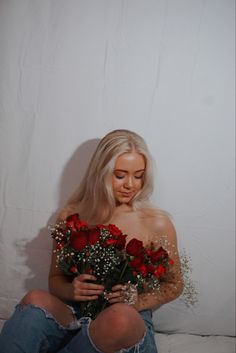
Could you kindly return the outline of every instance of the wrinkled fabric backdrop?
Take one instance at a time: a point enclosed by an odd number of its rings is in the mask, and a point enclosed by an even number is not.
[[[47,277],[50,260],[51,242],[47,226],[54,221],[57,213],[81,179],[95,146],[104,134],[115,128],[126,128],[138,132],[146,139],[156,161],[156,189],[152,199],[158,206],[170,212],[177,229],[180,249],[186,249],[192,260],[193,271],[192,276],[197,285],[199,302],[194,308],[187,308],[180,299],[164,306],[155,313],[158,331],[184,333],[234,335],[234,329],[234,167],[234,0],[134,0],[30,0],[0,0],[0,233],[0,317],[2,321],[8,318],[18,300],[29,290],[35,288],[47,289]]]

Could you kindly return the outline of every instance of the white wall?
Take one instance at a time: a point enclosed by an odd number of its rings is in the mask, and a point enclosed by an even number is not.
[[[11,314],[14,305],[26,291],[35,287],[46,289],[51,243],[47,227],[55,218],[55,214],[78,183],[96,143],[108,131],[115,128],[128,128],[144,135],[157,162],[156,189],[153,200],[173,215],[177,230],[180,244],[191,255],[193,264],[193,278],[197,284],[200,303],[194,308],[188,309],[178,300],[162,307],[157,313],[158,329],[162,331],[234,335],[234,329],[234,84],[234,1],[230,0],[119,0],[30,0],[0,0],[0,201],[0,318],[5,319]]]

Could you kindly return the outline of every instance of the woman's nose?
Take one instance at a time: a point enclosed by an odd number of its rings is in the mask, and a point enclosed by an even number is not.
[[[133,181],[132,177],[127,177],[127,179],[125,181],[124,185],[125,187],[130,188],[133,186]]]

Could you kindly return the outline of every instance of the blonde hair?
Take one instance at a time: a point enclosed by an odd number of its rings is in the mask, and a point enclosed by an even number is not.
[[[95,223],[99,222],[102,223],[109,220],[115,207],[115,200],[112,187],[112,176],[116,160],[119,156],[125,153],[134,151],[143,155],[146,163],[142,189],[136,194],[132,201],[132,207],[135,209],[151,206],[149,198],[153,190],[153,167],[152,158],[145,141],[141,136],[134,132],[127,130],[122,129],[112,131],[103,137],[99,143],[91,159],[86,172],[79,186],[60,213],[59,217],[63,218],[68,215],[78,211],[82,218],[90,222]]]

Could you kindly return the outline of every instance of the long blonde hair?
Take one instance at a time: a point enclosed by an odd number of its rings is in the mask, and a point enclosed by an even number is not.
[[[134,132],[127,130],[122,129],[112,131],[103,137],[99,143],[91,159],[86,172],[78,188],[70,198],[65,206],[60,213],[59,217],[61,218],[78,211],[82,218],[93,224],[98,222],[102,223],[109,220],[115,207],[115,201],[112,186],[112,176],[116,160],[121,154],[133,151],[140,153],[144,156],[146,164],[142,189],[137,194],[132,201],[132,207],[135,209],[150,206],[149,198],[153,190],[153,167],[152,158],[145,141],[141,136]]]

